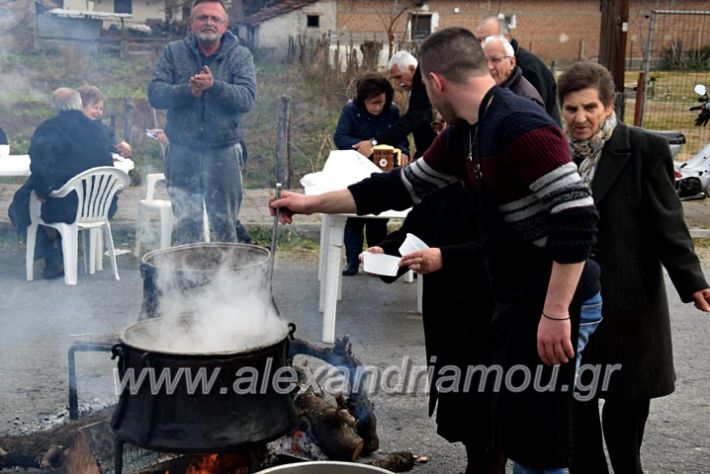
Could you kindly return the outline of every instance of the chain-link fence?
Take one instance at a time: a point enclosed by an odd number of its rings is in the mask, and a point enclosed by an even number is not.
[[[663,130],[679,130],[686,136],[687,142],[680,160],[692,157],[710,140],[710,127],[694,127],[694,119],[698,113],[687,110],[692,106],[697,105],[698,96],[693,92],[694,84],[710,85],[710,11],[652,10],[649,24],[649,32],[644,59],[644,72],[646,80],[645,96],[641,123],[645,128]]]

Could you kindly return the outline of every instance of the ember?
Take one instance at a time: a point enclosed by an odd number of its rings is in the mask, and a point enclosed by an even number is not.
[[[236,454],[225,453],[223,454],[210,454],[194,459],[187,467],[185,474],[246,474],[250,472],[249,468],[250,462],[249,458],[245,456]],[[166,471],[166,474],[171,474],[170,471]]]

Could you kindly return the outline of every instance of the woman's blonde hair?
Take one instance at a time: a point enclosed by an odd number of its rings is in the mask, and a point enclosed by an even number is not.
[[[105,100],[105,97],[102,93],[98,87],[91,85],[81,85],[77,90],[81,97],[82,104],[82,108],[87,106],[92,105]]]

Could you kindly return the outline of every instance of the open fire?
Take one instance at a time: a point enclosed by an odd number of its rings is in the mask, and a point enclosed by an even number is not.
[[[214,453],[201,456],[193,456],[187,467],[184,471],[172,469],[165,471],[165,474],[204,474],[246,474],[250,473],[250,460],[248,456],[230,453]]]

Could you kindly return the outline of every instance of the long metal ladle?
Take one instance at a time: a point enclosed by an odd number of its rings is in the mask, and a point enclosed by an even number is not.
[[[280,207],[275,209],[273,224],[272,229],[272,239],[270,248],[271,258],[269,273],[269,280],[273,282],[273,271],[275,260],[275,255],[277,235],[277,230],[279,222],[280,212]],[[275,194],[275,199],[279,199],[281,195],[282,183],[276,183]]]

